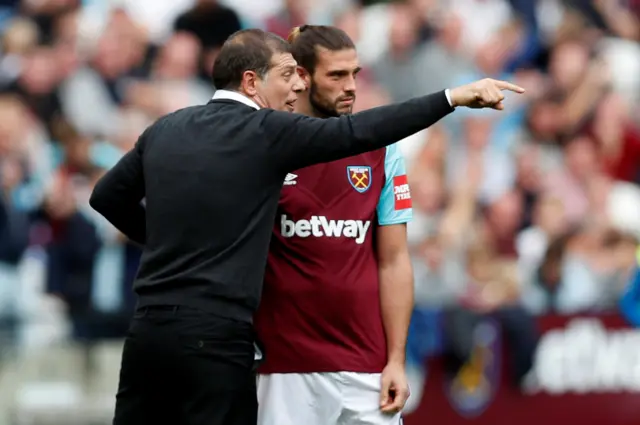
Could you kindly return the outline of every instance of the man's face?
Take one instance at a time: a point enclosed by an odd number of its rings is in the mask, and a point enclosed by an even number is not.
[[[356,77],[360,69],[358,58],[355,49],[347,49],[336,51],[321,49],[318,53],[318,58],[315,71],[310,78],[309,91],[310,103],[315,110],[325,116],[337,116],[352,113],[353,107],[356,97]]]
[[[278,53],[273,55],[272,60],[272,66],[264,79],[257,81],[256,88],[257,94],[255,100],[262,107],[283,111],[293,112],[298,92],[302,91],[304,87],[296,71],[297,64],[290,53]]]

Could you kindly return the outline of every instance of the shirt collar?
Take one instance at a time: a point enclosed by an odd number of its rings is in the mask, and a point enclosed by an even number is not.
[[[258,110],[260,109],[259,105],[252,100],[245,96],[237,92],[232,91],[228,90],[217,90],[214,94],[212,100],[218,100],[222,99],[233,100],[244,104]]]

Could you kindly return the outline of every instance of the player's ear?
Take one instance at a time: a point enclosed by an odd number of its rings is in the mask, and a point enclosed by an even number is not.
[[[311,77],[309,73],[305,68],[301,66],[297,66],[297,71],[300,78],[304,84],[305,88],[305,90],[309,89],[311,82]]]
[[[258,88],[259,78],[256,72],[248,70],[243,73],[241,85],[242,92],[251,97],[252,97],[258,94]]]

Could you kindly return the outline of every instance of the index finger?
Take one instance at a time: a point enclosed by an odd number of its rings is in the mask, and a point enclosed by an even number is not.
[[[524,93],[525,89],[521,87],[511,83],[504,81],[499,81],[499,80],[495,82],[497,87],[501,90],[507,90],[518,93]]]

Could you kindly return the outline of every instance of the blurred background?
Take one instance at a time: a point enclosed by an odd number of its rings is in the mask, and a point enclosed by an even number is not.
[[[228,35],[242,28],[259,27],[285,36],[293,25],[337,24],[356,41],[364,70],[359,81],[357,108],[364,109],[473,81],[486,76],[511,80],[529,89],[526,96],[507,99],[507,111],[458,111],[435,126],[400,142],[409,170],[415,211],[409,234],[415,269],[416,303],[408,350],[408,368],[413,391],[405,420],[407,424],[442,423],[640,425],[640,337],[631,318],[640,316],[640,303],[627,288],[637,263],[636,254],[640,233],[640,0],[417,0],[391,1],[305,0],[1,0],[0,15],[0,425],[35,424],[109,424],[111,419],[123,337],[135,302],[130,289],[140,252],[88,207],[88,197],[95,181],[129,149],[145,127],[162,115],[189,105],[206,103],[215,90],[208,78],[217,52]]]

